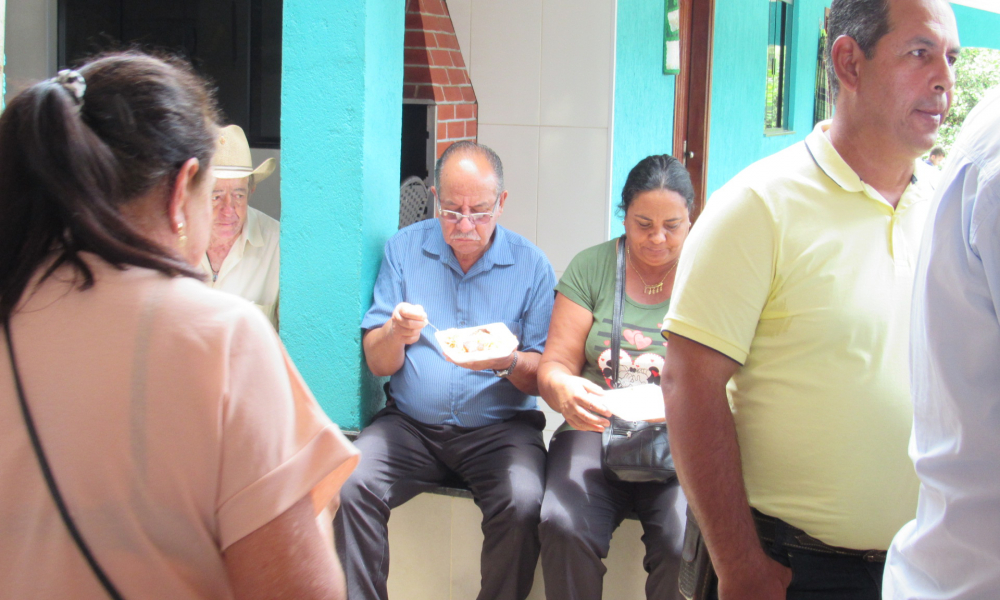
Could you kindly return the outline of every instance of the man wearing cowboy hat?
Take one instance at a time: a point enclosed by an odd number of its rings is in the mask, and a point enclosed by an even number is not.
[[[257,184],[272,174],[275,168],[275,159],[270,157],[254,170],[248,141],[243,131],[237,124],[221,128],[214,163],[215,185],[212,192],[213,224],[209,248],[201,263],[202,269],[209,278],[208,283],[211,287],[238,295],[256,304],[277,328],[278,322],[279,271],[280,255],[279,241],[280,227],[279,222],[247,204]]]

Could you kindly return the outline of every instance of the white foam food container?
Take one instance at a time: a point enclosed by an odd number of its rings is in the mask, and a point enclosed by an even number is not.
[[[509,356],[518,348],[518,340],[504,323],[498,323],[459,329],[452,328],[435,332],[435,337],[442,351],[450,360],[459,365],[478,361],[495,359]]]
[[[660,422],[665,421],[665,408],[663,396],[660,386],[655,384],[644,384],[634,386],[604,391],[603,395],[594,398],[614,414],[623,419],[631,421],[645,421]]]

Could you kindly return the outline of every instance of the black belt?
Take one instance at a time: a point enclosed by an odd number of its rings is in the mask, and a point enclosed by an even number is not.
[[[860,550],[833,546],[829,545],[780,519],[766,515],[752,508],[753,516],[759,537],[763,542],[776,542],[779,528],[785,528],[789,534],[781,541],[785,546],[815,553],[860,558],[869,562],[886,562],[887,551],[881,550]]]

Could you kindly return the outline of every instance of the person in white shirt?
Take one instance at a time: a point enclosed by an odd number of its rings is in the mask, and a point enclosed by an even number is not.
[[[992,600],[1000,596],[1000,478],[996,475],[1000,455],[1000,322],[1000,134],[1000,88],[994,88],[966,118],[944,171],[920,251],[912,307],[910,361],[914,422],[909,451],[921,483],[916,519],[905,525],[893,540],[886,565],[883,597],[887,600],[931,599]]]
[[[254,169],[248,142],[242,129],[235,124],[221,128],[215,157],[214,172],[216,179],[212,194],[213,224],[209,248],[201,262],[201,268],[209,278],[207,284],[214,288],[241,296],[257,305],[277,329],[278,323],[279,275],[280,253],[280,227],[279,222],[248,204],[257,183],[271,175],[275,168],[275,159],[269,158]]]

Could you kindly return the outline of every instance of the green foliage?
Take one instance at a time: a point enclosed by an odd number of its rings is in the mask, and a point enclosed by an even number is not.
[[[774,45],[768,45],[768,52],[765,94],[765,129],[781,128],[782,124],[779,120],[780,110],[779,106],[780,98],[779,93],[781,82],[780,57],[783,53],[783,47]]]
[[[820,121],[832,118],[833,114],[833,96],[826,66],[827,64],[825,53],[827,41],[827,27],[825,23],[822,29],[821,27],[818,43],[815,92],[814,97],[814,125]]]
[[[937,143],[949,152],[966,117],[988,90],[1000,84],[1000,50],[981,48],[964,48],[956,66],[956,80],[951,109],[940,129]]]
[[[792,15],[791,0],[769,0],[768,52],[765,97],[765,130],[786,128],[787,123],[788,90],[789,82],[788,73],[790,64]]]

